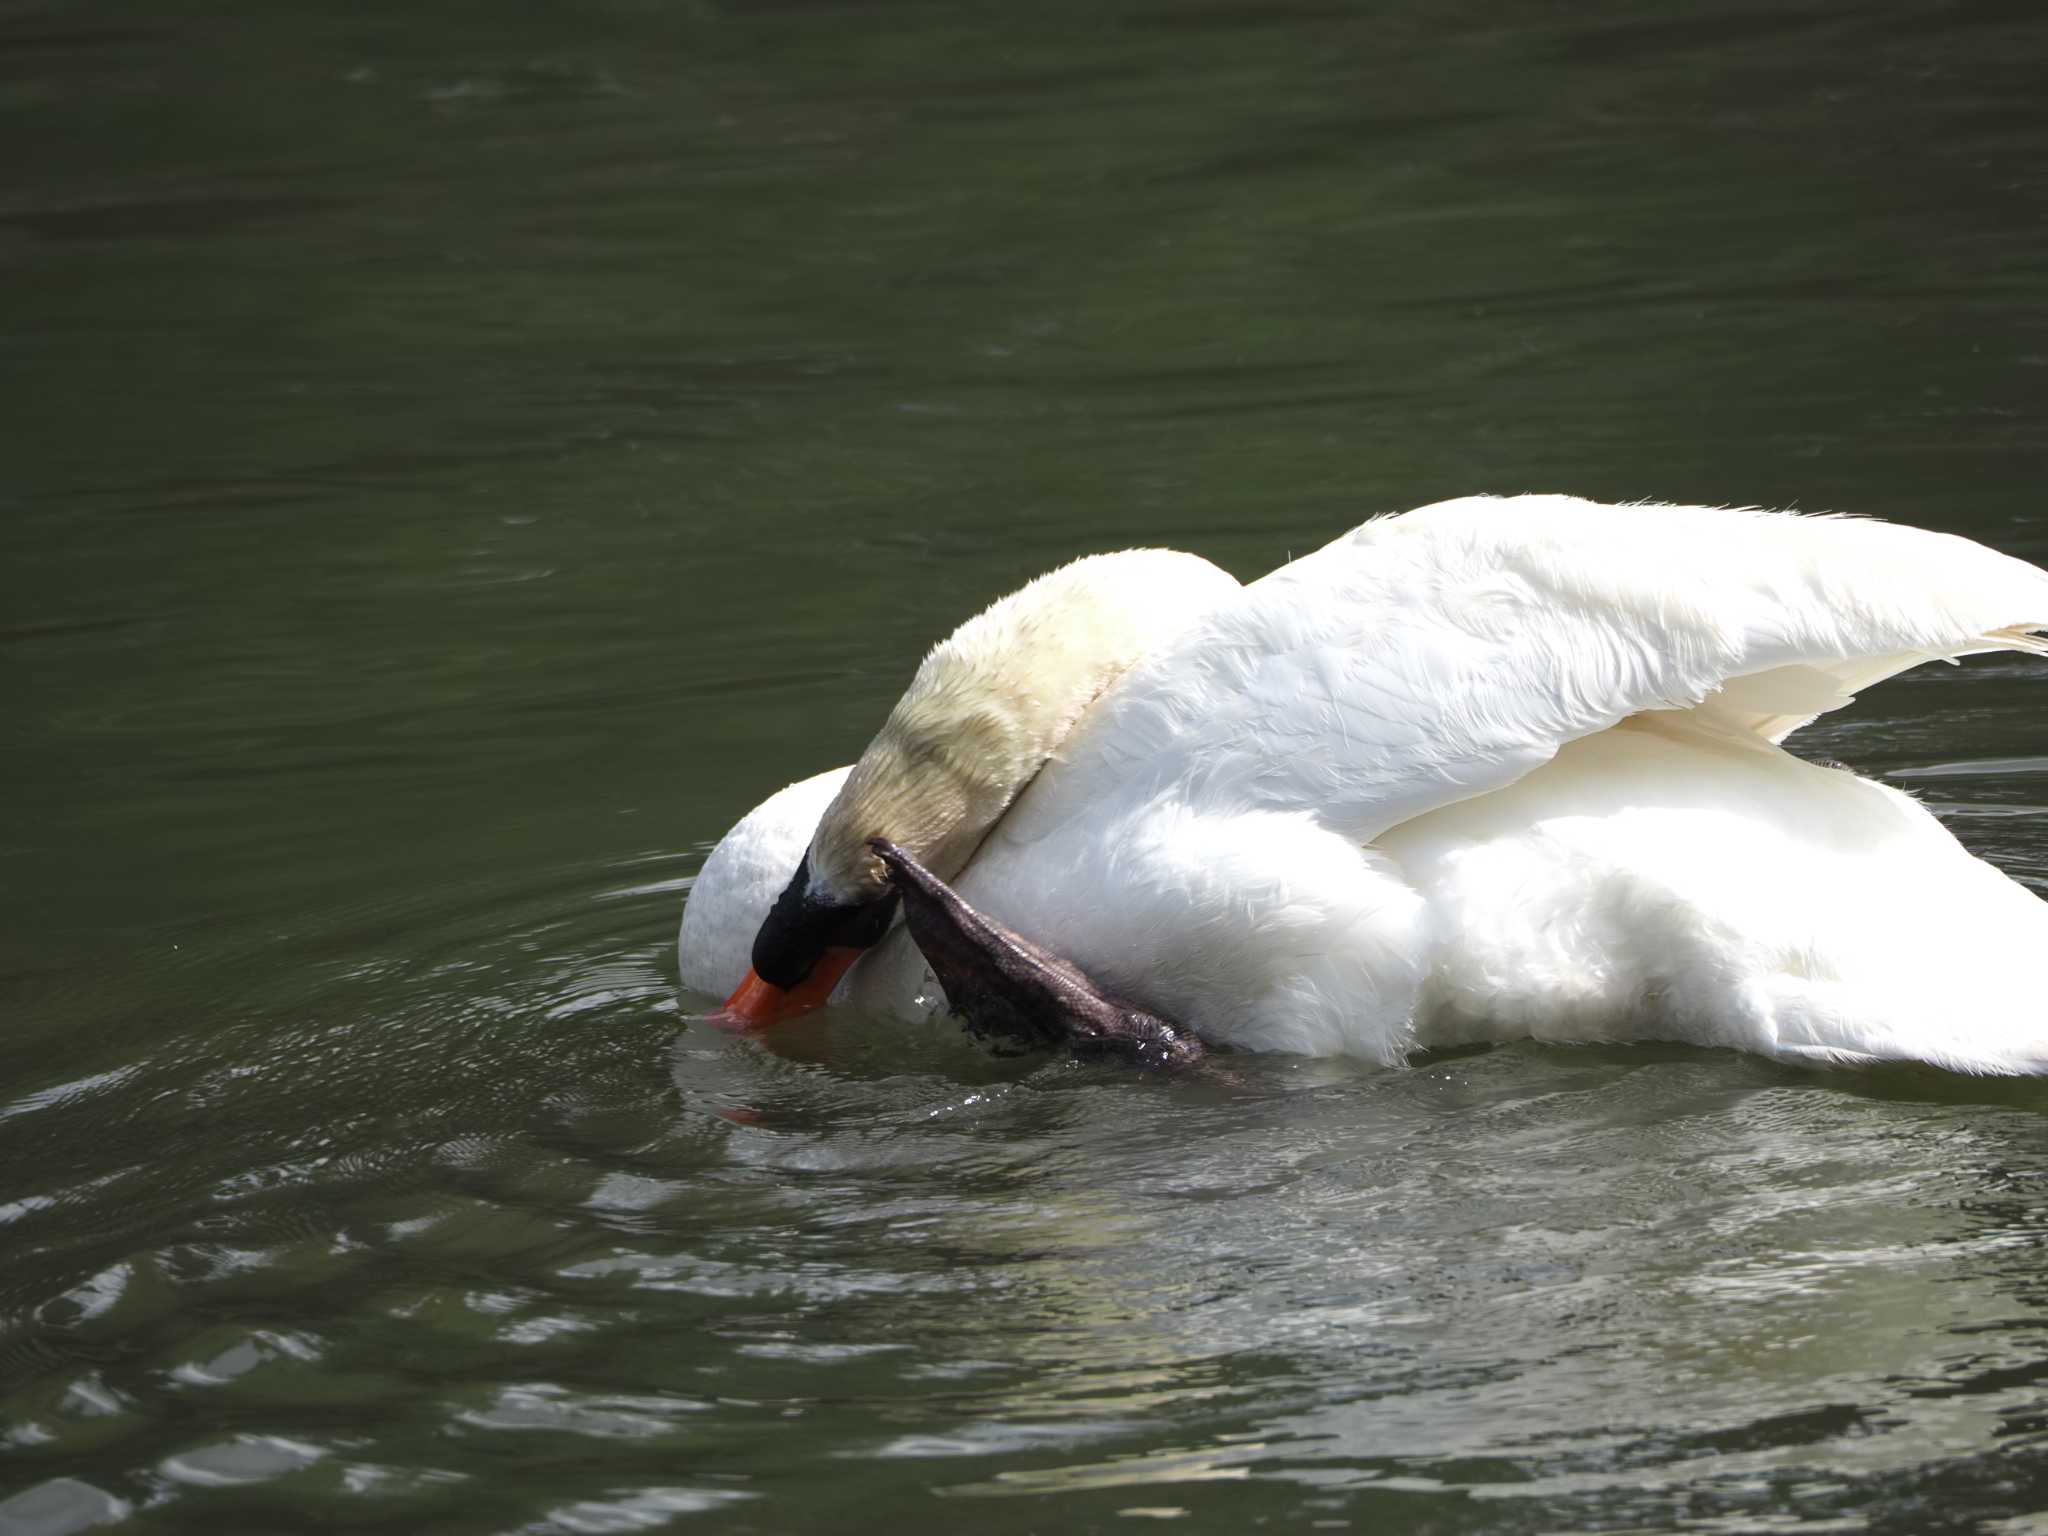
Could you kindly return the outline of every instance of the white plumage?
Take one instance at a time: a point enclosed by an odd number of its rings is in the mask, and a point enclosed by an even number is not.
[[[2048,574],[1960,538],[1870,521],[1536,497],[1463,499],[1372,522],[1249,586],[1199,585],[1205,612],[1139,662],[1096,703],[997,824],[955,883],[965,899],[1218,1044],[1397,1060],[1413,1047],[1475,1039],[1680,1039],[1799,1059],[1915,1058],[1975,1072],[2048,1070],[2048,1008],[2034,970],[2048,950],[2048,907],[1963,848],[1908,796],[1785,754],[1782,737],[1864,687],[1920,662],[1990,649],[2043,650]],[[685,985],[722,992],[744,972],[745,943],[809,840],[838,779],[828,775],[775,797],[734,830],[699,877],[680,940]],[[855,967],[840,995],[857,1006],[905,1014],[928,1012],[934,994],[920,958],[899,931]],[[992,691],[1030,690],[1029,654],[991,669]]]

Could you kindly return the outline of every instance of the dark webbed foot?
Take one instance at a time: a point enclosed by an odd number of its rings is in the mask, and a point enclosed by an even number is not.
[[[945,991],[953,1010],[976,1037],[1014,1051],[1066,1048],[1083,1057],[1114,1057],[1149,1066],[1181,1065],[1202,1055],[1201,1043],[1185,1029],[1102,992],[1080,969],[971,908],[948,886],[897,845],[877,838],[868,845],[881,858],[902,901],[908,930]]]

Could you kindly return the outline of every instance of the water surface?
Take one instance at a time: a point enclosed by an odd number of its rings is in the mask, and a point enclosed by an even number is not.
[[[1371,514],[1462,492],[1528,490],[1844,509],[1943,527],[2048,560],[2042,497],[2048,302],[2044,25],[2033,6],[1633,6],[835,3],[356,7],[19,0],[0,8],[0,688],[0,1531],[155,1530],[1118,1529],[1152,1518],[1203,1530],[1988,1529],[2048,1506],[2045,1091],[1913,1072],[1813,1074],[1704,1051],[1502,1048],[1391,1072],[1276,1058],[1184,1082],[984,1056],[953,1036],[819,1017],[762,1046],[690,1023],[669,950],[687,884],[716,836],[766,791],[857,752],[924,647],[983,601],[1076,552],[1168,542],[1252,576]],[[1812,734],[1811,750],[1910,787],[2015,876],[2048,890],[2042,677],[2020,658],[1901,678]]]

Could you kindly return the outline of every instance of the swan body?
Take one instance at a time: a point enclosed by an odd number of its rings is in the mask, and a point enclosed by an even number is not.
[[[954,881],[961,897],[1125,996],[1219,1044],[1397,1061],[1417,1047],[1500,1038],[1685,1040],[1800,1060],[1914,1059],[1981,1073],[2048,1070],[2048,1017],[2036,970],[2048,950],[2048,905],[1969,854],[1909,796],[1784,752],[1784,736],[1873,683],[1923,661],[1992,649],[2043,650],[2048,574],[1963,539],[1882,523],[1697,507],[1616,506],[1548,496],[1464,499],[1369,523],[1247,587],[1206,580],[1081,709],[1045,764],[991,814]],[[787,788],[743,820],[708,859],[678,940],[685,986],[719,992],[745,971],[746,940],[807,848],[860,830],[834,826],[846,769]],[[919,1017],[942,1002],[921,957],[898,927],[851,970],[836,996],[865,1010]],[[1001,657],[977,686],[1003,695],[1032,675],[1028,649]]]

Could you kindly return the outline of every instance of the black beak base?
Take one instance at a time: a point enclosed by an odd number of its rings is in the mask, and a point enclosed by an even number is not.
[[[980,913],[900,847],[879,837],[868,844],[881,860],[902,903],[907,927],[968,1031],[1006,1054],[1067,1048],[1079,1056],[1115,1058],[1146,1066],[1179,1066],[1201,1057],[1202,1044],[1187,1030],[1103,992],[1076,967]]]
[[[821,898],[811,887],[811,859],[808,849],[791,880],[775,901],[755,939],[750,960],[757,977],[785,991],[798,987],[811,975],[828,948],[865,950],[881,939],[895,917],[896,899],[893,891],[872,902],[855,905],[835,903]]]

